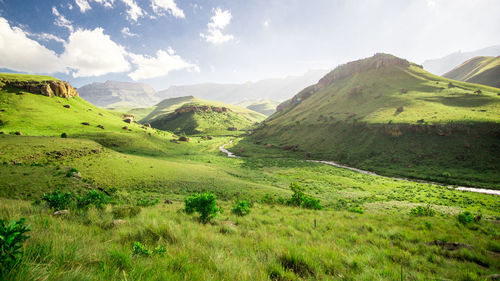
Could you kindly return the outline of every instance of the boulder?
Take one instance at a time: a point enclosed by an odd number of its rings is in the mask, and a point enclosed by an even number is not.
[[[17,131],[13,134],[18,135],[23,135],[21,131]]]
[[[265,147],[268,148],[272,148],[272,145],[270,144],[266,144]]]
[[[128,130],[128,128],[129,127],[125,126],[121,128],[124,130]]]
[[[239,130],[235,127],[228,127],[227,130],[230,131],[236,131]]]
[[[178,140],[180,141],[189,142],[190,140],[190,138],[184,136],[180,136]]]
[[[68,109],[72,107],[71,106],[67,104],[65,105],[63,105],[63,107],[68,108]]]
[[[83,122],[80,124],[88,126],[91,124],[88,122]]]
[[[60,210],[55,212],[54,211],[53,216],[64,216],[69,214],[69,210]]]
[[[97,125],[98,128],[105,129],[103,125]]]
[[[173,204],[173,202],[171,200],[167,199],[163,202],[166,204]]]
[[[66,133],[62,133],[61,136],[61,138],[67,138],[67,134]]]

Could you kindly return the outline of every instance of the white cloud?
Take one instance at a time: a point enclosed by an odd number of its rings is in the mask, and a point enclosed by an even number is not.
[[[6,19],[0,17],[0,68],[5,68],[17,71],[32,73],[52,73],[60,71],[64,69],[60,64],[56,53],[46,48],[35,41],[27,37],[26,33],[18,27],[11,27]]]
[[[214,14],[211,18],[211,21],[207,25],[208,29],[206,34],[200,32],[200,37],[204,39],[208,42],[215,44],[219,44],[227,42],[233,40],[234,36],[230,34],[223,34],[222,31],[230,22],[232,18],[230,11],[218,8],[213,10]]]
[[[192,71],[199,71],[199,67],[195,64],[187,62],[179,56],[175,54],[174,50],[170,48],[166,51],[162,50],[158,50],[155,57],[146,56],[134,54],[130,53],[129,55],[132,60],[133,64],[137,65],[137,69],[129,74],[127,75],[135,81],[140,80],[158,77],[167,76],[170,71],[180,70],[185,69]]]
[[[56,17],[54,24],[58,26],[68,28],[69,32],[73,32],[74,29],[71,21],[67,19],[61,14],[59,12],[55,6],[52,7],[52,12]]]
[[[268,27],[269,27],[270,22],[268,21],[270,20],[265,20],[263,23],[263,27],[267,28]]]
[[[107,8],[113,8],[113,5],[115,0],[93,0],[93,1],[98,3],[102,5]]]
[[[91,9],[91,8],[88,2],[86,1],[88,0],[75,0],[76,5],[77,5],[82,13],[85,13],[86,11]]]
[[[126,4],[128,8],[126,12],[127,14],[127,18],[132,21],[137,22],[137,21],[139,18],[144,16],[144,12],[143,11],[137,4],[134,0],[122,0],[122,2]]]
[[[121,32],[123,37],[125,38],[130,37],[138,37],[138,34],[131,32],[129,28],[127,27],[123,27],[125,28],[122,28]]]
[[[65,41],[63,39],[52,34],[46,33],[41,33],[37,34],[35,33],[31,33],[25,32],[27,35],[38,39],[39,40],[46,41],[50,41],[52,40],[61,43],[65,43]]]
[[[72,10],[73,9],[73,5],[70,3],[67,4],[69,10]]]
[[[174,1],[175,0],[152,0],[151,5],[152,8],[154,12],[158,15],[165,15],[164,11],[165,11],[177,18],[185,18],[185,15],[182,9],[178,8],[178,7]]]
[[[81,77],[98,76],[110,73],[124,72],[129,70],[130,66],[125,56],[127,53],[123,46],[119,45],[112,41],[110,37],[104,33],[102,28],[97,28],[93,30],[78,30],[71,34],[65,47],[65,51],[60,58],[66,67],[75,70],[73,77]]]

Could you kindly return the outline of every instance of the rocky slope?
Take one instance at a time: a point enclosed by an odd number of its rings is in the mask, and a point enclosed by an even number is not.
[[[28,92],[42,95],[50,97],[55,96],[59,97],[68,98],[78,96],[77,90],[73,87],[66,81],[55,80],[37,81],[24,81],[10,80],[4,79],[6,80],[0,80],[0,90],[3,88],[16,88]]]

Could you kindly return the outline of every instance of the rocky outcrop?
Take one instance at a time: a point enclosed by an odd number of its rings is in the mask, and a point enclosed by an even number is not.
[[[72,97],[79,96],[77,90],[73,87],[66,81],[54,80],[47,81],[2,81],[7,86],[17,88],[34,94],[38,94],[50,97],[55,96],[59,97],[68,98]]]
[[[232,110],[226,107],[219,107],[203,105],[197,106],[192,105],[194,106],[184,106],[180,108],[176,109],[174,113],[178,115],[185,114],[191,112],[207,112],[205,113],[211,112],[222,113],[229,112]]]

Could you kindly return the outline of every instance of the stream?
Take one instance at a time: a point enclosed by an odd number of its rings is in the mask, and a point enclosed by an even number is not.
[[[387,178],[391,179],[408,181],[420,183],[424,183],[439,186],[446,186],[449,188],[461,191],[465,191],[479,193],[496,195],[500,196],[500,190],[487,189],[471,187],[455,186],[448,185],[435,182],[413,179],[405,178],[391,177],[380,175],[373,172],[368,171],[355,168],[343,165],[332,161],[310,160],[303,160],[306,161],[320,163],[333,166],[340,168],[346,169],[363,174]],[[230,142],[223,145],[219,147],[219,150],[227,155],[227,157],[234,158],[239,158],[235,154],[224,148],[233,142],[231,139]]]

